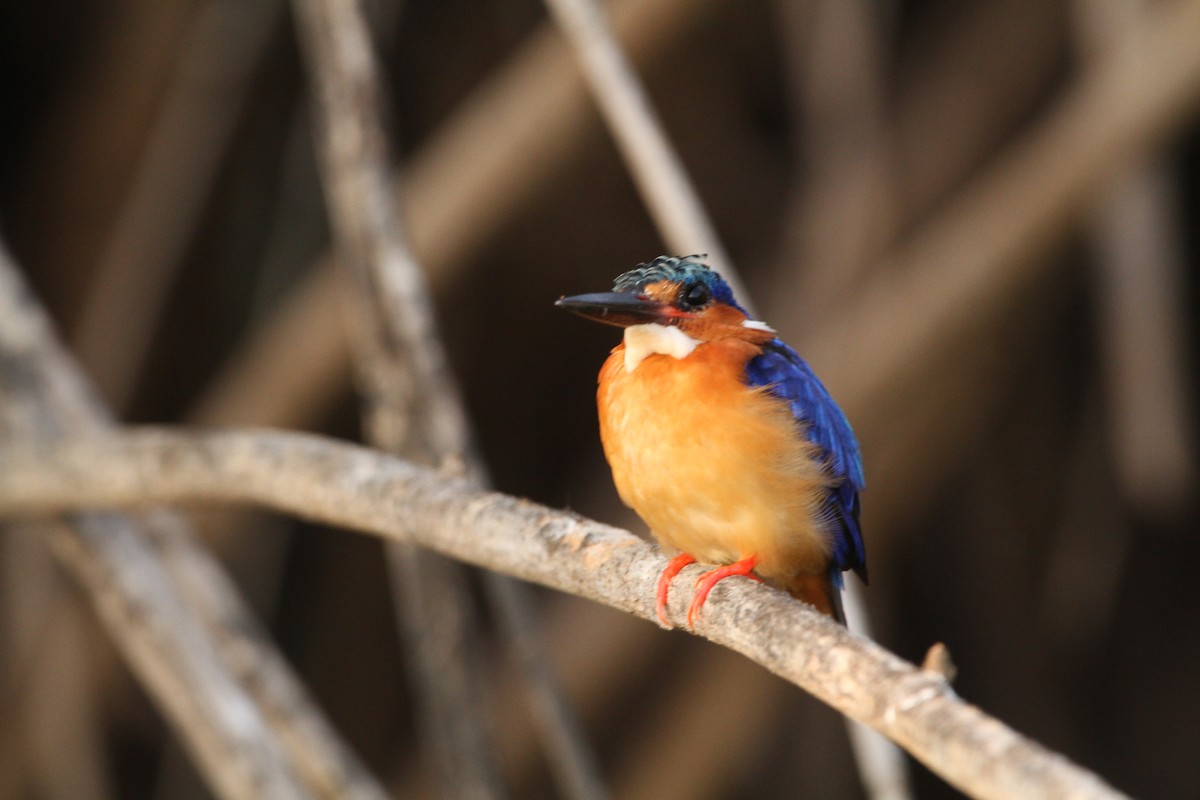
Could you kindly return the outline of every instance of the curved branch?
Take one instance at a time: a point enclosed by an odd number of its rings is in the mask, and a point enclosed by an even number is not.
[[[64,524],[43,525],[58,556],[83,584],[130,668],[172,724],[213,790],[224,798],[333,796],[381,800],[385,793],[331,727],[277,650],[272,646],[228,578],[207,552],[195,544],[178,514],[161,513],[137,517],[106,514],[83,514]],[[114,423],[56,339],[46,318],[0,241],[0,397],[0,438],[7,444],[14,436],[59,438],[100,434]]]
[[[0,453],[0,513],[44,513],[91,508],[196,501],[247,502],[392,539],[412,541],[458,559],[602,602],[653,621],[655,582],[665,563],[660,552],[631,533],[503,494],[472,491],[468,484],[367,449],[305,434],[254,431],[190,434],[161,429],[144,429],[121,436],[73,442],[16,444]],[[1115,798],[1124,797],[1097,777],[957,698],[942,674],[920,669],[772,589],[748,580],[718,586],[697,625],[697,632],[747,656],[844,713],[885,734],[955,786],[978,798]],[[671,615],[681,620],[687,593],[678,593],[671,604]]]

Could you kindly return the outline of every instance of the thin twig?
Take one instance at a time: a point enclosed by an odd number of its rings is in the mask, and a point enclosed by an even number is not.
[[[913,796],[908,764],[900,748],[874,730],[856,721],[847,718],[846,723],[856,766],[866,794],[872,800],[910,800]],[[844,603],[847,622],[851,629],[868,639],[874,639],[873,626],[868,615],[864,597],[855,578],[847,579]]]
[[[0,511],[9,515],[197,501],[254,503],[326,523],[425,546],[455,558],[606,603],[650,621],[656,618],[653,587],[666,561],[658,549],[627,532],[506,495],[474,491],[469,484],[364,448],[304,434],[257,431],[191,434],[163,429],[145,429],[101,439],[16,444],[0,453]],[[960,789],[981,798],[1117,798],[1123,796],[1094,775],[1018,734],[957,697],[941,674],[919,669],[777,591],[750,580],[719,586],[697,623],[697,633],[744,654],[851,717],[883,733]],[[672,614],[682,614],[688,597],[675,597]]]
[[[1186,376],[1186,321],[1183,305],[1186,288],[1181,205],[1175,180],[1165,159],[1158,155],[1138,160],[1113,177],[1090,222],[1095,248],[1098,317],[1096,328],[1104,364],[1113,458],[1128,498],[1144,510],[1164,516],[1178,512],[1188,501],[1196,476]],[[1075,38],[1084,63],[1105,57],[1125,36],[1140,46],[1150,5],[1144,0],[1075,0]]]
[[[551,24],[539,28],[508,62],[479,87],[406,165],[402,191],[413,251],[419,256],[435,294],[453,283],[474,256],[551,185],[579,155],[588,130],[590,108],[576,64]],[[270,317],[258,325],[199,402],[196,415],[209,422],[293,426],[287,423],[328,405],[331,386],[346,385],[349,343],[336,304],[329,302],[336,283],[330,256],[317,258],[306,280],[284,300]],[[617,30],[630,55],[641,64],[686,38],[723,0],[618,0],[612,9]]]
[[[367,391],[368,432],[373,442],[387,450],[457,474],[465,472],[478,486],[486,483],[486,471],[474,449],[462,399],[449,371],[422,274],[399,228],[381,121],[379,81],[365,21],[354,3],[297,2],[322,113],[324,172],[339,250],[356,286],[357,343]],[[431,555],[400,544],[390,547],[399,609],[425,610],[423,614],[404,613],[405,628],[417,633],[420,653],[439,658],[422,666],[428,684],[422,694],[439,700],[431,710],[437,730],[448,736],[441,749],[443,780],[458,796],[499,795],[499,782],[493,772],[463,657],[473,639],[469,599],[464,590],[429,582]],[[571,797],[601,798],[605,796],[596,766],[539,651],[531,607],[519,586],[505,577],[487,575],[484,582],[508,640],[524,669],[538,722],[556,773]],[[440,566],[443,581],[461,584],[465,576]],[[457,669],[463,673],[456,681],[446,678]]]
[[[884,111],[884,27],[879,18],[883,12],[864,0],[828,0],[802,5],[786,0],[776,3],[784,38],[792,52],[788,58],[803,146],[800,150],[806,173],[788,216],[791,232],[783,237],[785,263],[796,264],[786,271],[798,300],[792,319],[817,322],[852,296],[855,286],[865,281],[894,236],[900,214],[893,180],[894,160],[891,132]],[[898,748],[866,727],[848,720],[848,731],[858,771],[868,796],[877,800],[905,800],[912,796],[906,762]],[[855,579],[850,579],[843,601],[851,628],[868,637],[873,636],[863,593]]]
[[[892,256],[904,274],[838,310],[838,318],[812,335],[806,351],[855,420],[890,418],[891,394],[863,383],[871,373],[860,360],[880,351],[886,375],[910,372],[908,362],[889,365],[898,352],[890,343],[896,323],[888,307],[920,322],[927,314],[906,312],[909,297],[923,298],[936,308],[955,308],[951,288],[941,276],[959,260],[986,265],[963,277],[980,288],[974,295],[987,297],[1012,253],[1011,240],[1023,241],[1022,260],[1029,266],[1064,239],[1065,225],[1054,223],[1048,236],[1032,214],[1014,215],[1012,211],[1051,200],[1054,221],[1074,214],[1093,198],[1078,186],[1096,183],[1130,150],[1150,150],[1187,121],[1199,71],[1193,62],[1198,49],[1179,42],[1195,34],[1194,6],[1161,9],[1150,26],[1145,61],[1136,67],[1137,84],[1154,88],[1136,95],[1137,114],[1120,111],[1128,86],[1120,74],[1129,64],[1096,66],[1062,99],[1063,106],[998,159],[1015,178],[999,182],[991,170],[962,192],[973,208],[968,215],[955,202],[928,225],[937,235],[923,236]],[[464,261],[548,179],[544,171],[561,168],[581,126],[567,56],[540,36],[522,52],[414,160],[408,194],[414,246],[423,256],[435,289],[448,285]],[[326,351],[343,339],[326,290],[334,280],[319,268],[269,322],[264,323],[234,363],[242,365],[219,382],[220,393],[205,400],[206,419],[241,420],[236,408],[263,408],[257,424],[274,424],[292,409],[318,406],[331,383],[330,372],[344,368],[345,359],[331,355],[298,366],[312,369],[287,384],[290,393],[265,391],[256,376],[274,373],[273,365],[295,360],[293,354]],[[632,38],[630,51],[636,58],[686,33],[694,15],[681,14],[677,0],[661,3],[631,0],[616,7],[633,13],[619,28]],[[1068,149],[1070,170],[1045,165],[1040,153],[1050,140],[1063,140],[1062,127],[1090,142],[1085,152]],[[764,316],[780,328],[787,327],[791,307],[787,293],[771,292]],[[956,91],[932,92],[946,106],[964,102]],[[541,154],[533,162],[513,156],[521,151]],[[945,115],[913,111],[911,117],[937,119]],[[879,325],[871,322],[880,308],[885,310]],[[913,135],[928,150],[928,135]],[[1117,145],[1095,146],[1097,137]],[[977,104],[993,110],[998,101]],[[993,314],[998,305],[983,304]]]
[[[725,251],[697,193],[667,137],[642,84],[595,0],[546,0],[572,44],[607,123],[619,145],[627,165],[663,237],[676,252],[708,251],[708,260],[731,285],[744,306],[752,310],[755,306],[740,276]],[[889,787],[906,785],[902,758],[875,758],[872,767],[862,766],[862,774],[875,777],[867,783]],[[856,758],[861,759],[891,750],[887,744],[866,745],[871,736],[851,731]],[[856,584],[850,584],[848,593],[865,630],[866,612]],[[882,772],[889,774],[885,780],[876,779]]]
[[[1125,494],[1141,509],[1167,518],[1189,504],[1196,477],[1196,460],[1192,445],[1194,429],[1189,412],[1186,347],[1188,323],[1183,307],[1186,289],[1183,237],[1179,227],[1184,212],[1175,194],[1179,189],[1164,160],[1145,161],[1116,177],[1093,222],[1096,248],[1099,318],[1096,326],[1104,359],[1111,420],[1112,449]]]
[[[228,580],[207,554],[194,547],[190,559],[169,567],[155,546],[164,541],[184,541],[181,523],[170,514],[137,520],[106,514],[81,516],[67,525],[52,525],[57,552],[83,582],[126,659],[179,732],[213,789],[225,797],[344,795],[378,800],[384,795],[334,733],[274,648],[257,633],[258,626]],[[50,326],[4,250],[0,248],[0,348],[8,368],[0,372],[5,388],[0,394],[0,423],[7,435],[40,436],[84,435],[105,430],[112,422],[52,334]],[[216,638],[198,616],[196,599],[177,583],[181,568],[185,568],[209,598],[220,598],[226,621],[222,630],[237,633]],[[219,575],[224,582],[205,581]]]
[[[411,459],[461,475],[466,467],[469,448],[469,428],[438,337],[422,274],[401,232],[381,117],[378,73],[365,24],[355,2],[334,3],[327,0],[294,0],[301,40],[308,58],[316,103],[315,117],[323,177],[330,208],[336,248],[355,290],[351,323],[363,373],[371,433],[387,450],[403,450]]]
[[[419,273],[401,236],[388,175],[387,148],[380,120],[378,74],[366,25],[355,2],[330,3],[323,0],[297,0],[293,3],[300,39],[309,66],[317,144],[337,251],[351,289],[346,316],[362,388],[368,438],[378,447],[423,463],[461,471],[465,429],[454,387],[447,379],[444,350],[434,335],[429,305],[412,297],[423,295]],[[452,798],[497,798],[505,794],[480,716],[472,711],[479,706],[479,678],[472,667],[476,624],[463,568],[405,543],[392,542],[387,549],[394,610],[405,647],[422,740],[443,793]],[[392,314],[393,309],[408,306],[409,314]],[[415,340],[425,346],[408,347]]]
[[[545,0],[572,45],[596,101],[614,137],[640,193],[669,248],[678,254],[707,253],[709,263],[721,273],[741,299],[748,296],[702,203],[678,156],[670,145],[646,92],[612,30],[604,12],[594,0]]]

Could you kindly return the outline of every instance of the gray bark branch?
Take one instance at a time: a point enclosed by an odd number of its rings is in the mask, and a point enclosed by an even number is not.
[[[295,0],[315,86],[324,176],[340,255],[355,290],[350,298],[358,363],[365,388],[368,436],[376,446],[453,474],[465,474],[480,487],[487,482],[487,471],[474,445],[470,425],[440,337],[424,277],[402,229],[384,133],[380,79],[365,21],[358,4]],[[443,782],[455,797],[500,796],[503,792],[487,747],[472,666],[478,639],[462,566],[398,541],[388,546],[400,625],[412,637],[430,734],[439,756]],[[606,796],[596,763],[540,651],[532,607],[519,583],[489,571],[482,577],[504,637],[519,661],[550,765],[565,795],[576,800],[597,800]]]
[[[78,515],[62,523],[46,523],[51,546],[83,585],[128,664],[179,735],[214,792],[228,798],[353,797],[378,800],[386,795],[332,730],[215,561],[192,541],[180,518],[166,513],[135,517],[106,513]],[[101,434],[114,423],[52,333],[50,324],[0,245],[0,440],[11,441],[14,437],[50,439]]]
[[[349,326],[368,441],[388,452],[461,474],[466,426],[435,330],[421,275],[401,234],[390,178],[386,140],[382,126],[379,74],[365,20],[356,1],[294,0],[299,39],[309,67],[316,144],[337,253],[349,291],[344,293],[344,322]],[[388,542],[387,553],[393,604],[413,690],[421,741],[444,795],[462,800],[504,797],[504,792],[480,715],[473,711],[481,705],[477,670],[473,670],[476,623],[463,567],[403,542]]]
[[[201,500],[252,503],[330,524],[425,546],[451,557],[602,602],[648,620],[655,619],[654,586],[666,560],[657,549],[627,532],[503,494],[477,492],[466,483],[364,448],[304,434],[253,431],[195,434],[149,429],[109,438],[60,443],[33,442],[0,452],[0,512],[41,514],[106,507],[127,507]],[[920,669],[772,589],[751,581],[733,581],[719,585],[698,621],[697,634],[742,653],[847,715],[883,733],[956,787],[980,798],[1117,798],[1123,796],[1094,775],[1018,733],[956,696],[942,674]],[[674,595],[672,615],[681,616],[689,597]]]

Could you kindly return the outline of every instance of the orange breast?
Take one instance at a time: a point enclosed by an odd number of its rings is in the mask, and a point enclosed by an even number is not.
[[[831,545],[819,505],[829,480],[812,444],[800,436],[787,405],[761,389],[748,388],[742,379],[745,364],[756,352],[754,345],[734,339],[703,343],[683,360],[656,353],[644,359],[632,373],[625,370],[623,345],[614,350],[601,371],[598,398],[601,438],[620,498],[637,512],[664,546],[689,553],[705,563],[728,563],[756,554],[759,574],[783,582],[798,575],[824,573]]]

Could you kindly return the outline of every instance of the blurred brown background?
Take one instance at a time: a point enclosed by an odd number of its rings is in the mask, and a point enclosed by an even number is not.
[[[865,592],[880,643],[913,661],[939,640],[954,654],[962,696],[1138,797],[1200,797],[1200,538],[1196,537],[1195,442],[1199,76],[1186,71],[1187,53],[1164,46],[1183,0],[985,0],[978,2],[624,0],[614,5],[629,50],[761,313],[815,364],[859,431],[866,460],[865,526],[872,584]],[[127,0],[105,3],[5,3],[0,10],[0,228],[98,388],[127,422],[284,426],[355,438],[359,427],[335,284],[327,275],[327,223],[313,154],[302,68],[286,4],[261,0]],[[497,488],[642,531],[612,490],[595,431],[594,374],[618,335],[555,311],[556,296],[605,289],[614,276],[665,249],[541,4],[532,0],[376,0],[368,4],[388,78],[407,225],[436,294],[443,329]],[[538,593],[546,640],[617,797],[857,797],[861,792],[838,715],[733,654],[569,597]],[[234,521],[199,509],[209,536],[333,720],[374,772],[406,796],[426,793],[379,543],[264,515]],[[88,663],[56,670],[56,639],[21,660],[0,656],[0,797],[204,797],[206,791],[89,616],[81,616]],[[505,656],[482,629],[492,694],[489,708],[513,797],[553,797]],[[5,652],[39,594],[46,554],[15,544],[1,554]],[[955,796],[941,781],[914,766],[917,797]]]

